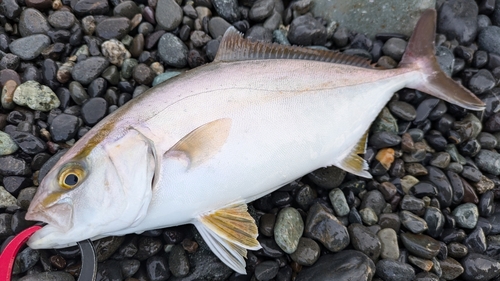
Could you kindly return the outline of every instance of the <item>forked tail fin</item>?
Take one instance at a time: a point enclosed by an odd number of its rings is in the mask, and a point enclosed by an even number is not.
[[[464,87],[447,76],[441,69],[435,56],[434,44],[436,24],[436,10],[430,9],[423,12],[415,28],[408,44],[404,55],[399,65],[402,68],[412,68],[421,72],[422,78],[406,86],[408,87],[419,90],[449,102],[471,110],[484,110],[485,104],[472,93]]]

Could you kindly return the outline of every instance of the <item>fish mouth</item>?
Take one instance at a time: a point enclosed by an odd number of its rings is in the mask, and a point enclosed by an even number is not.
[[[27,242],[28,246],[33,249],[44,249],[59,248],[63,248],[76,245],[76,242],[70,242],[64,241],[65,233],[61,232],[58,228],[51,225],[46,225],[38,230],[31,236]]]
[[[57,229],[61,232],[66,232],[73,228],[73,209],[71,205],[67,204],[56,204],[47,208],[38,206],[34,208],[29,208],[24,219],[34,221],[39,221],[47,224],[43,229],[48,226]]]

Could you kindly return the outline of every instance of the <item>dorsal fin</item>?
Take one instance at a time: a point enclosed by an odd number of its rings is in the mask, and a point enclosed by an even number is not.
[[[349,55],[334,51],[321,50],[295,46],[290,46],[273,43],[254,42],[243,38],[241,33],[231,26],[225,33],[222,39],[216,56],[213,62],[224,62],[248,60],[277,59],[295,59],[310,60],[343,64],[372,69],[377,68],[364,58]]]

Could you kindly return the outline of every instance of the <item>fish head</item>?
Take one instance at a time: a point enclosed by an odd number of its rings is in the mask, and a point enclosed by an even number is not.
[[[30,205],[25,219],[43,222],[47,224],[32,236],[28,242],[29,246],[35,249],[46,248],[61,248],[74,245],[78,241],[108,236],[115,232],[133,227],[141,222],[146,215],[148,207],[152,197],[152,183],[154,179],[154,156],[150,142],[137,131],[129,130],[120,134],[107,137],[96,143],[85,136],[63,156],[43,179]]]

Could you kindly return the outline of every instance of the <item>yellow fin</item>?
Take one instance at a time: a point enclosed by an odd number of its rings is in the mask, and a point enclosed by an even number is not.
[[[352,174],[367,178],[372,178],[371,174],[367,173],[368,167],[369,169],[367,162],[363,158],[358,155],[364,153],[366,149],[367,140],[368,134],[368,130],[361,138],[358,142],[351,150],[347,157],[344,158],[337,166],[342,169]]]
[[[257,240],[258,230],[255,221],[247,211],[247,205],[243,203],[238,203],[200,216],[195,224],[200,233],[211,249],[222,261],[234,270],[242,274],[246,274],[244,256],[245,258],[248,250],[257,250],[262,248]]]
[[[198,166],[212,157],[219,152],[221,148],[225,143],[230,131],[232,121],[228,118],[222,118],[205,124],[197,128],[184,137],[166,152],[183,152],[189,159],[189,167],[192,168]]]

